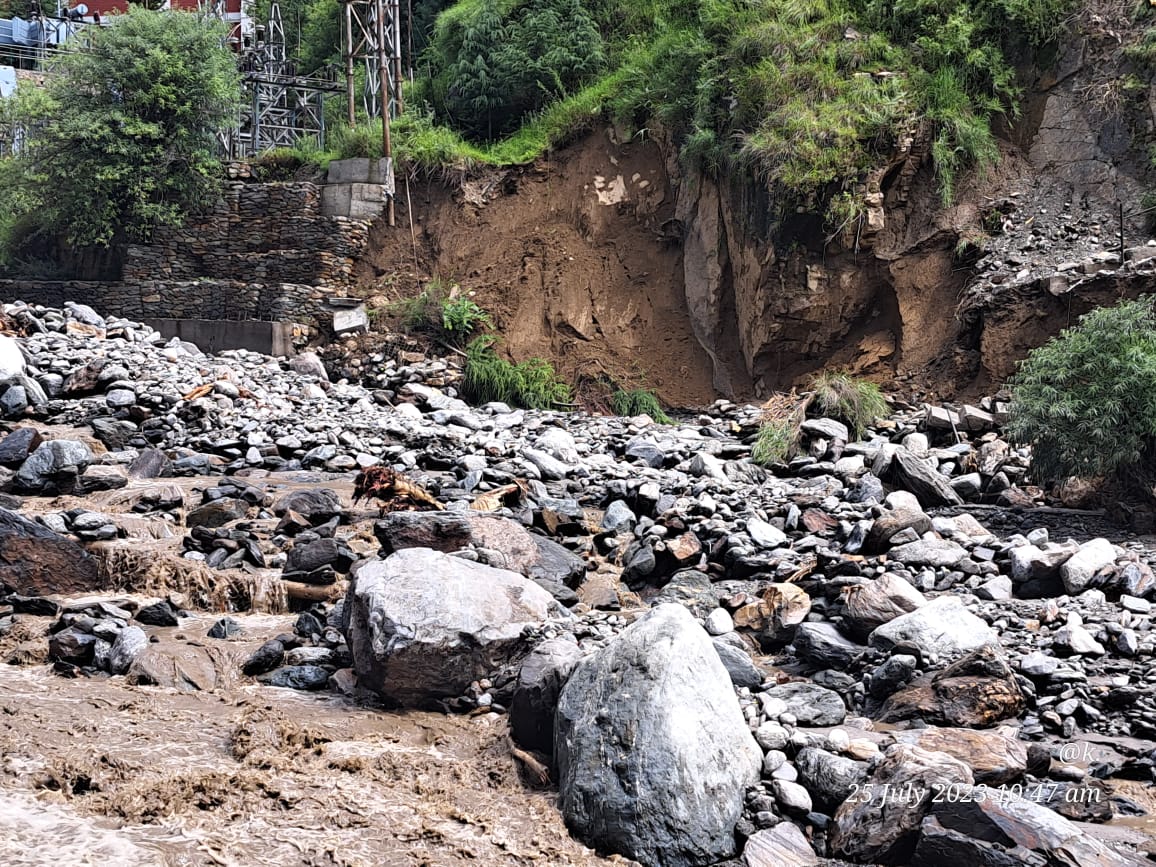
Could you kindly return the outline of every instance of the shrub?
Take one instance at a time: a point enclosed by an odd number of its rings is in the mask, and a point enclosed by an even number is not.
[[[492,326],[492,320],[488,313],[470,298],[446,298],[441,303],[441,328],[451,343],[461,343],[473,332],[483,326]]]
[[[214,134],[233,123],[241,95],[234,55],[223,45],[224,26],[194,13],[153,12],[133,6],[127,14],[115,16],[109,26],[86,29],[77,47],[54,58],[43,92],[35,95],[27,89],[17,98],[17,119],[29,133],[19,158],[24,185],[32,198],[30,214],[44,231],[73,245],[103,245],[125,241],[147,241],[155,227],[179,225],[189,213],[204,209],[216,199],[221,173]]]
[[[841,372],[828,373],[824,371],[811,379],[810,388],[812,394],[807,403],[807,411],[844,422],[849,428],[853,436],[857,438],[878,418],[887,414],[890,407],[876,384]]]
[[[598,72],[605,62],[601,35],[580,0],[528,0],[512,4],[499,0],[463,0],[438,16],[432,44],[425,57],[434,70],[431,85],[435,109],[471,136],[488,140],[515,129],[524,117],[582,86]]]
[[[553,367],[547,361],[537,358],[514,364],[500,357],[494,349],[495,339],[491,334],[473,339],[467,347],[462,391],[467,399],[479,404],[496,401],[532,409],[550,409],[570,404],[571,392],[569,386],[558,377]]]
[[[672,420],[663,410],[653,390],[643,389],[628,390],[618,389],[611,395],[611,406],[616,415],[627,417],[632,417],[640,415],[648,415],[653,421],[663,424],[671,424]]]
[[[1011,380],[1012,398],[1007,432],[1014,442],[1032,446],[1031,476],[1039,481],[1058,481],[1073,476],[1092,478],[1115,476],[1122,479],[1153,468],[1156,442],[1156,314],[1151,297],[1096,310],[1082,317],[1077,326],[1064,330],[1060,335],[1030,353]]]

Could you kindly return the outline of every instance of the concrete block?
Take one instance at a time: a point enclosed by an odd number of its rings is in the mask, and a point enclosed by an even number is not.
[[[341,216],[357,218],[370,219],[381,215],[388,199],[385,185],[362,183],[338,183],[325,185],[322,189],[322,212],[324,216]]]
[[[381,184],[386,187],[390,196],[394,194],[394,178],[391,160],[384,158],[376,160],[374,166],[368,158],[354,158],[350,159],[331,161],[328,168],[327,184],[363,183]],[[376,176],[371,176],[371,170],[375,170]]]
[[[354,332],[363,332],[368,331],[369,323],[369,317],[365,307],[360,305],[354,308],[334,310],[333,315],[333,330],[335,334],[342,334]]]
[[[293,323],[252,320],[146,319],[145,323],[154,328],[166,338],[176,337],[193,344],[206,353],[212,353],[228,349],[243,349],[275,356],[291,356],[296,353],[292,341],[294,328]]]

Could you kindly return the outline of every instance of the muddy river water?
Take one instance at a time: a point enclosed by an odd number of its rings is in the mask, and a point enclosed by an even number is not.
[[[131,686],[122,679],[65,679],[45,665],[0,666],[0,847],[5,865],[363,865],[407,867],[449,865],[590,865],[620,863],[599,857],[570,838],[554,805],[554,793],[531,788],[508,751],[505,718],[492,715],[472,717],[385,711],[328,693],[310,694],[259,685],[234,675],[240,660],[262,640],[292,627],[291,616],[239,616],[246,634],[212,657],[220,669],[213,691]],[[214,618],[207,615],[182,622],[180,630],[156,630],[159,642],[174,649],[226,643],[202,638]]]

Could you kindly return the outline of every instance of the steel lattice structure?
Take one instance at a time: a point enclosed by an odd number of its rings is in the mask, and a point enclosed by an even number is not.
[[[292,65],[287,59],[284,32],[279,4],[273,0],[267,25],[248,40],[240,31],[230,31],[230,41],[235,42],[240,50],[240,64],[246,95],[245,106],[236,128],[220,135],[222,149],[229,158],[252,156],[278,147],[294,147],[303,140],[312,139],[320,148],[325,144],[324,98],[328,94],[342,91],[341,85],[335,81],[294,75]],[[204,11],[226,21],[223,0],[205,0]]]
[[[363,104],[368,115],[373,118],[381,116],[382,97],[384,91],[388,117],[395,118],[402,109],[401,86],[402,77],[401,54],[401,20],[398,0],[342,0],[342,43],[349,122],[354,123],[355,94],[354,71],[357,64],[363,64],[366,71]]]

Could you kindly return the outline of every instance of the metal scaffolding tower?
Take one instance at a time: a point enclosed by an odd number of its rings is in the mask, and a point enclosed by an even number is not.
[[[355,65],[362,63],[366,72],[363,101],[367,113],[371,118],[381,117],[382,98],[384,93],[388,118],[395,118],[402,111],[402,96],[401,25],[399,0],[342,0],[342,46],[345,69],[348,120],[352,124],[355,120]]]
[[[277,0],[272,1],[268,22],[251,36],[230,33],[230,41],[236,40],[240,54],[239,61],[246,95],[245,104],[236,129],[226,133],[222,140],[223,147],[230,159],[251,156],[279,147],[293,147],[303,140],[312,138],[319,147],[324,147],[325,132],[324,99],[327,94],[340,92],[342,88],[337,81],[295,75],[287,56],[281,13]],[[206,0],[205,10],[222,18],[223,0]]]

